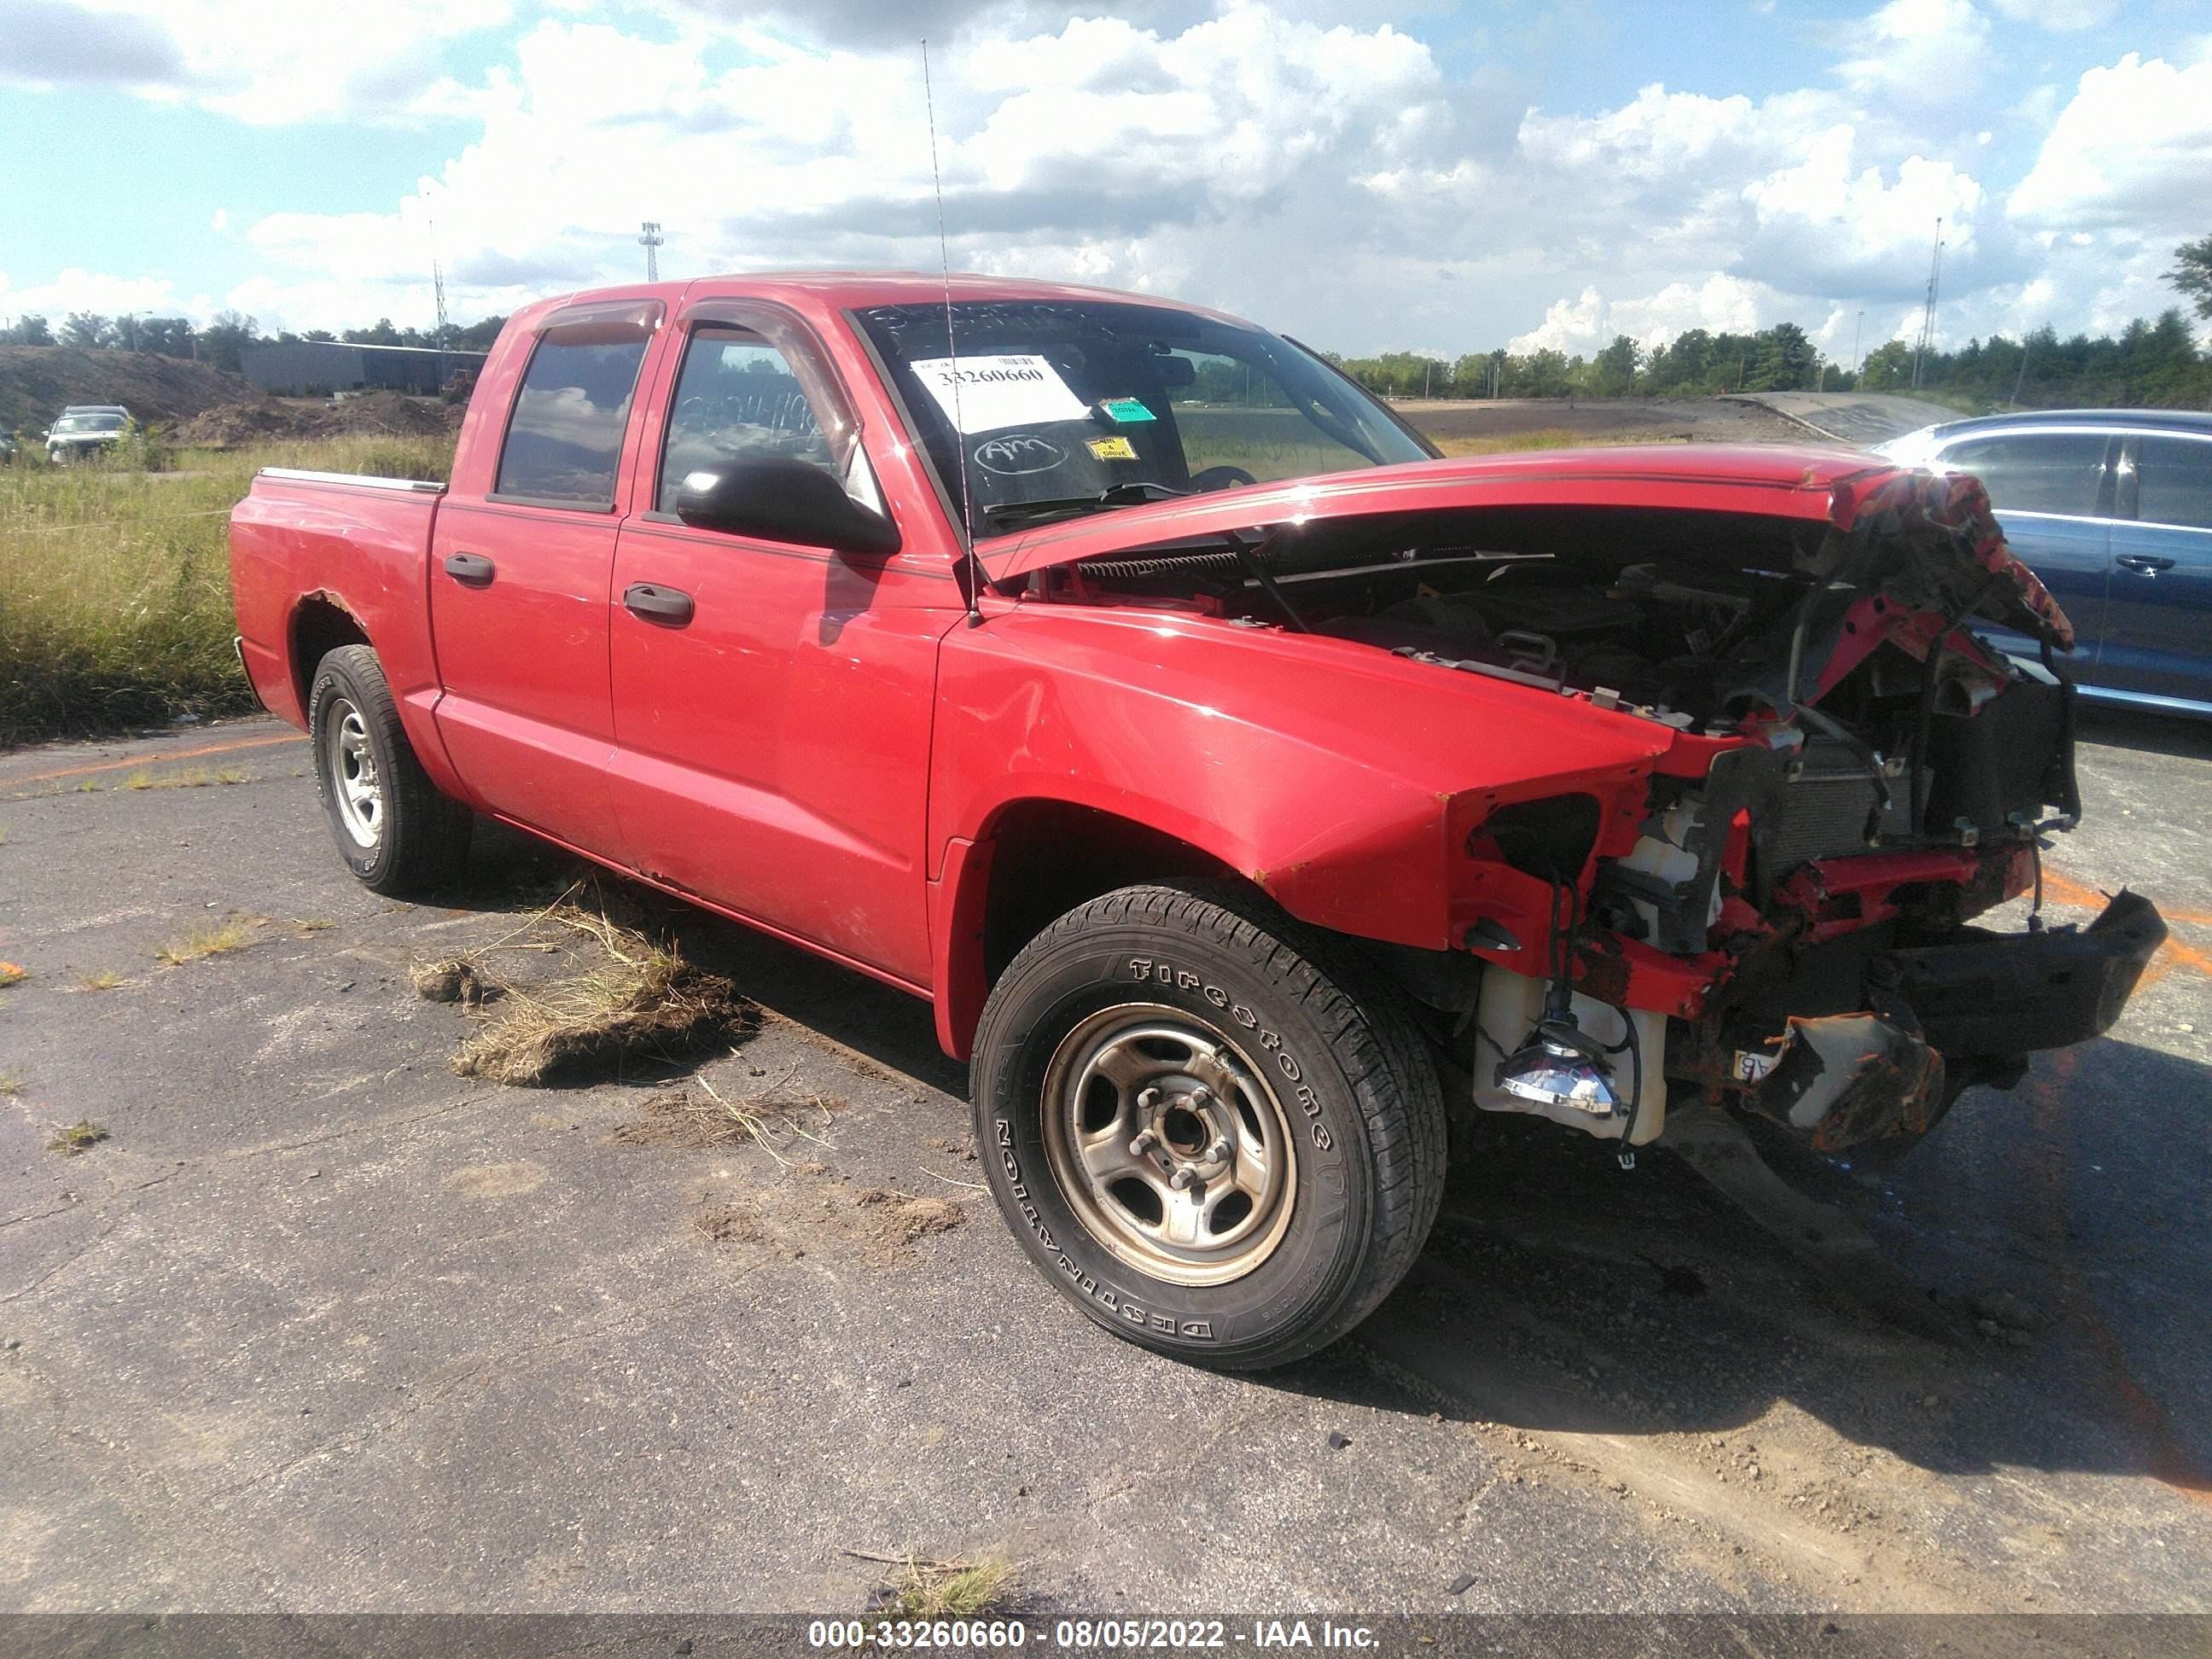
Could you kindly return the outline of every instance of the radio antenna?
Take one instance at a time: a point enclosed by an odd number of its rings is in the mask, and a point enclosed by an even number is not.
[[[940,241],[940,260],[953,405],[952,433],[960,499],[962,540],[969,567],[968,595],[970,626],[981,623],[980,593],[986,574],[975,552],[966,457],[966,440],[960,411],[961,379],[954,335],[954,312],[950,276],[949,258],[927,46],[926,36],[921,40],[933,185]]]

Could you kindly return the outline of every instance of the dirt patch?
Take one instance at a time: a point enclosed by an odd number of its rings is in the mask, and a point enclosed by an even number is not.
[[[1726,398],[1626,398],[1593,402],[1556,399],[1443,400],[1403,402],[1393,407],[1423,434],[1449,449],[1452,440],[1478,440],[1534,431],[1562,434],[1573,441],[1641,442],[1805,442],[1808,438],[1804,428],[1761,406]]]
[[[56,346],[52,347],[0,347],[0,429],[42,428],[70,404],[115,403],[126,406],[139,422],[164,427],[215,406],[255,399],[258,391],[244,378],[194,361],[113,349]]]
[[[823,1134],[845,1101],[817,1094],[799,1101],[775,1097],[773,1093],[726,1099],[702,1078],[696,1086],[666,1091],[644,1102],[641,1116],[617,1127],[607,1138],[610,1144],[631,1147],[702,1150],[748,1143],[757,1145],[781,1163],[799,1141],[826,1146]]]
[[[441,1184],[447,1190],[471,1198],[495,1200],[525,1195],[543,1186],[549,1177],[545,1167],[531,1161],[467,1167],[447,1176]]]
[[[878,1267],[893,1267],[913,1259],[915,1246],[924,1238],[959,1230],[968,1220],[966,1209],[956,1201],[872,1188],[854,1193],[830,1177],[821,1164],[798,1165],[793,1175],[754,1199],[704,1206],[693,1216],[692,1227],[714,1243],[764,1247],[791,1261],[826,1250],[855,1250]]]
[[[170,442],[185,447],[223,448],[271,440],[364,435],[423,436],[446,434],[458,429],[464,405],[381,391],[354,397],[330,399],[287,399],[267,397],[228,403],[205,410],[175,426],[167,434]]]

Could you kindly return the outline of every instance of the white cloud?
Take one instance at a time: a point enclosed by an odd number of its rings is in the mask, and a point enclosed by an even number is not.
[[[0,0],[0,76],[40,86],[68,82],[113,84],[163,101],[190,101],[251,123],[281,124],[338,116],[374,117],[403,112],[433,76],[444,43],[504,23],[512,15],[507,0],[346,0],[343,5],[286,0]]]
[[[2045,138],[2037,161],[2005,203],[2008,216],[2027,227],[2059,230],[2118,228],[2173,234],[2199,233],[2212,218],[2212,53],[2185,67],[2130,52],[2111,65],[2088,70]]]
[[[1964,105],[1977,98],[1984,81],[1990,44],[1990,22],[1969,0],[1890,0],[1865,21],[1848,26],[1850,39],[1870,39],[1870,50],[1840,64],[1839,75],[1846,86],[1861,95],[1918,106]]]
[[[2121,10],[2121,0],[1990,0],[1995,10],[2008,19],[2033,25],[2055,32],[2072,33],[2111,23]]]
[[[126,277],[73,267],[60,271],[52,280],[21,288],[14,287],[5,272],[0,272],[0,316],[45,315],[57,326],[70,313],[87,312],[113,317],[133,313],[169,316],[183,314],[204,317],[216,308],[205,295],[181,297],[168,279],[148,276]]]
[[[1539,327],[1510,339],[1507,349],[1519,354],[1549,348],[1574,355],[1590,355],[1620,334],[1627,334],[1646,348],[1660,346],[1692,327],[1714,331],[1751,331],[1791,313],[1778,295],[1767,287],[1717,273],[1698,285],[1679,281],[1641,297],[1607,302],[1595,286],[1585,287],[1574,300],[1553,302]]]

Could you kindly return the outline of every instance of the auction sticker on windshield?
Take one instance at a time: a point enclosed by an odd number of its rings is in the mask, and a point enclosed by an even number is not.
[[[964,434],[991,432],[1013,427],[1090,419],[1090,406],[1075,398],[1053,365],[1042,356],[1026,354],[920,360],[909,366],[956,428]]]

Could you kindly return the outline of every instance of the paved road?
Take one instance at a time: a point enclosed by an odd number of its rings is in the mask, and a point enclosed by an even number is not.
[[[835,1114],[787,1168],[756,1149],[624,1145],[663,1077],[525,1091],[458,1078],[446,1067],[465,1017],[410,994],[409,963],[506,936],[567,872],[514,837],[484,836],[469,882],[440,907],[384,903],[341,875],[291,733],[247,724],[0,757],[0,953],[31,975],[0,996],[0,1610],[857,1609],[883,1569],[843,1552],[1008,1553],[1042,1604],[1081,1611],[1207,1606],[1375,1609],[2212,1609],[2212,1399],[2203,1386],[2212,1255],[2203,1223],[2212,1063],[2212,747],[2201,728],[2104,726],[2082,757],[2094,819],[2057,854],[2051,897],[2066,917],[2127,878],[2170,907],[2178,939],[2112,1038],[2039,1063],[2017,1094],[1973,1096],[1887,1185],[1863,1172],[1820,1176],[1922,1280],[1955,1294],[2011,1290],[2050,1321],[2030,1341],[1938,1349],[1829,1296],[1664,1158],[1624,1176],[1591,1144],[1531,1122],[1499,1121],[1451,1187],[1447,1215],[1413,1279],[1356,1338],[1295,1370],[1254,1381],[1167,1366],[1097,1332],[1034,1275],[973,1184],[960,1073],[937,1054],[921,1006],[718,922],[684,921],[686,948],[759,1000],[759,1030],[704,1071],[723,1092],[822,1097]],[[896,1246],[854,1220],[871,1187],[958,1203],[965,1224]],[[169,969],[154,953],[197,922],[255,915],[248,949]],[[110,1138],[76,1158],[44,1150],[53,1128],[87,1118]],[[723,1206],[757,1218],[719,1243],[694,1224]]]
[[[1922,400],[1889,394],[1867,393],[1768,392],[1750,394],[1729,400],[1753,404],[1775,412],[1818,434],[1856,447],[1869,447],[1923,427],[1962,418],[1956,410]]]

